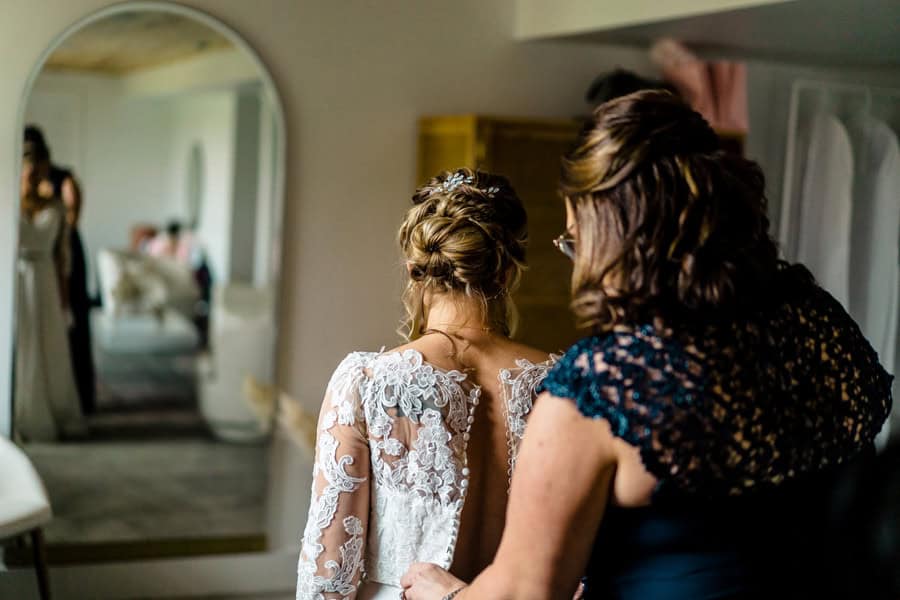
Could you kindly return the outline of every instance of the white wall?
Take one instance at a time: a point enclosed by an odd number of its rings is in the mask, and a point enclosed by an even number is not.
[[[220,281],[226,280],[230,272],[233,178],[235,142],[236,98],[235,92],[227,90],[195,93],[173,98],[172,140],[169,150],[170,159],[166,164],[172,196],[178,198],[180,206],[187,207],[186,188],[187,170],[191,149],[197,143],[203,148],[204,164],[203,196],[197,234],[205,247],[214,279]]]
[[[41,74],[29,99],[26,120],[42,126],[56,164],[73,168],[80,181],[84,198],[84,205],[80,230],[89,256],[94,257],[100,248],[124,248],[128,246],[131,226],[140,223],[155,224],[184,210],[169,192],[167,168],[171,143],[172,117],[170,104],[162,98],[136,96],[124,94],[120,80],[99,76],[48,72]],[[88,281],[93,289],[92,276]]]
[[[388,0],[381,2],[306,0],[187,0],[182,3],[204,9],[237,29],[258,51],[272,73],[286,108],[288,142],[283,274],[281,298],[279,372],[282,386],[309,408],[317,407],[332,369],[346,352],[395,343],[399,308],[400,268],[394,242],[396,230],[415,183],[415,120],[422,114],[477,112],[502,115],[565,116],[584,112],[583,95],[594,75],[620,64],[646,70],[643,52],[572,44],[525,44],[513,41],[514,3],[510,0]],[[238,563],[228,558],[117,565],[115,578],[103,567],[70,568],[51,572],[58,598],[75,598],[79,588],[89,597],[110,596],[185,595],[185,588],[207,594],[258,589],[289,589],[293,584],[299,534],[306,517],[310,460],[278,438],[272,450],[269,512],[271,553],[267,556],[279,570],[264,572],[248,567],[238,589],[233,586]],[[26,77],[53,36],[87,13],[113,3],[109,0],[46,0],[38,12],[26,1],[5,6],[0,28],[0,138],[10,140],[0,147],[0,187],[14,197],[17,174],[18,107]],[[0,202],[0,281],[12,282],[16,202]],[[0,597],[28,598],[34,588],[31,572],[0,576]],[[10,339],[12,285],[0,286],[0,340]],[[0,368],[0,404],[8,402],[9,374]],[[0,364],[10,364],[9,345],[0,345]],[[0,425],[8,429],[8,403]]]
[[[53,72],[41,73],[27,104],[26,122],[40,124],[52,149],[54,162],[74,169],[81,183],[85,201],[81,231],[89,257],[95,260],[98,249],[128,247],[131,226],[141,223],[162,226],[172,219],[187,220],[186,183],[188,159],[193,144],[203,147],[205,180],[199,236],[206,243],[214,276],[220,281],[230,278],[233,257],[245,258],[248,264],[240,266],[247,280],[252,279],[254,253],[255,207],[238,221],[247,225],[246,230],[234,231],[234,194],[241,192],[245,204],[255,200],[258,177],[246,169],[258,169],[259,141],[244,128],[243,141],[239,140],[236,84],[249,80],[246,73],[247,58],[237,61],[229,52],[230,64],[238,65],[239,80],[213,70],[222,66],[221,61],[193,61],[188,71],[195,79],[177,78],[182,88],[146,73],[120,78]],[[258,126],[260,109],[258,86],[240,93],[252,93],[256,99],[244,121]],[[238,249],[231,241],[235,233],[244,234]],[[242,146],[247,154],[240,161],[236,153]],[[165,72],[181,73],[174,67],[165,67]],[[248,167],[236,173],[235,166]],[[89,282],[94,286],[92,267]]]
[[[275,224],[281,220],[281,215],[275,215],[275,209],[278,203],[275,197],[277,172],[280,166],[277,160],[277,145],[278,141],[274,108],[264,97],[260,107],[259,121],[260,125],[259,154],[258,162],[259,168],[258,176],[256,228],[254,253],[253,282],[255,286],[265,286],[270,284],[280,262],[280,257],[272,254],[280,254],[280,248],[274,247],[273,243],[277,229]]]
[[[260,180],[261,104],[260,86],[254,85],[237,90],[234,135],[234,153],[232,219],[230,241],[230,250],[231,254],[229,280],[252,284],[254,280],[254,252],[257,248],[256,241],[258,210],[260,204],[259,191]]]

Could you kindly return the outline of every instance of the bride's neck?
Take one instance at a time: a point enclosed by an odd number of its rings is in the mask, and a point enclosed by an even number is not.
[[[463,332],[475,333],[479,332],[487,334],[493,332],[493,327],[485,318],[479,304],[475,300],[450,298],[443,296],[431,296],[427,309],[426,330],[436,330],[448,333]]]

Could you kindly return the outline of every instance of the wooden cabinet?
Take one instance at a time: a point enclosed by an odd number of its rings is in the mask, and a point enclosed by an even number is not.
[[[516,339],[544,350],[556,352],[565,349],[579,338],[569,307],[570,293],[571,262],[553,246],[552,240],[565,230],[565,208],[557,190],[561,156],[567,151],[577,135],[579,124],[575,121],[508,119],[465,115],[428,117],[419,121],[417,184],[423,183],[441,171],[467,167],[495,173],[508,178],[524,204],[529,221],[528,269],[514,298],[520,314],[520,324]]]

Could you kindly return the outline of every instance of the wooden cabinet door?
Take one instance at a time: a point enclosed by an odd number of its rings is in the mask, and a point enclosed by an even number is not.
[[[514,297],[521,318],[516,338],[524,343],[552,352],[564,350],[579,338],[570,309],[571,261],[556,249],[551,241],[565,230],[565,211],[564,204],[557,191],[561,157],[569,148],[577,133],[575,122],[497,122],[483,128],[482,134],[485,150],[484,168],[508,178],[525,206],[528,217],[529,241],[527,252],[528,268]]]

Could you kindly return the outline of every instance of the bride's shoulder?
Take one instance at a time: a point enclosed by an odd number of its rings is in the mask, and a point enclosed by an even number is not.
[[[379,353],[375,352],[359,351],[352,351],[345,356],[338,364],[335,370],[337,372],[352,370],[360,368],[365,368]]]
[[[368,378],[377,378],[386,373],[401,371],[415,371],[422,368],[429,369],[433,368],[426,360],[421,351],[410,345],[406,345],[387,350],[383,348],[378,351],[355,351],[348,354],[338,365],[332,378],[345,378],[349,376],[364,376]]]
[[[377,353],[373,352],[354,351],[346,355],[338,364],[332,373],[329,383],[329,388],[339,384],[348,380],[355,380],[365,375]]]
[[[550,368],[560,359],[560,354],[551,353],[535,348],[521,344],[516,343],[510,350],[510,354],[514,357],[514,361],[516,365],[516,369],[510,369],[510,371],[532,370],[545,370]]]
[[[559,355],[552,354],[523,345],[518,345],[513,354],[515,367],[501,369],[499,376],[500,383],[507,386],[513,396],[519,396],[527,399],[536,395],[539,386],[559,359]]]

